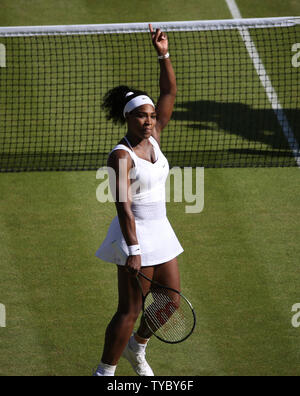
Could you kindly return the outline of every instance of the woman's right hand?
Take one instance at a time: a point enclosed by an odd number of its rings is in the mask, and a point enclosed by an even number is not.
[[[126,263],[125,267],[129,273],[135,276],[137,276],[139,271],[141,270],[141,256],[139,255],[137,256],[129,256]]]

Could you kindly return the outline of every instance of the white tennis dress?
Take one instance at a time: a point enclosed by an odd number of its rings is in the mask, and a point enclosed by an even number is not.
[[[158,265],[170,261],[182,253],[183,249],[178,240],[167,218],[166,211],[166,199],[165,186],[169,171],[169,166],[168,161],[161,151],[158,142],[151,136],[149,140],[153,146],[156,156],[156,162],[152,163],[137,156],[134,152],[132,147],[127,139],[125,138],[131,149],[123,145],[118,145],[111,151],[122,150],[128,151],[134,163],[130,176],[133,182],[132,187],[132,211],[135,217],[137,237],[141,248],[142,267]],[[125,265],[129,254],[128,247],[121,230],[118,217],[115,217],[110,226],[106,237],[96,254],[97,257],[107,262],[114,263],[118,265]]]

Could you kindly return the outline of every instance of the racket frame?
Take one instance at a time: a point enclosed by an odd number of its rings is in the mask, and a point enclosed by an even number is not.
[[[177,344],[183,342],[189,338],[193,333],[195,329],[197,321],[196,316],[195,310],[190,302],[182,293],[175,289],[162,285],[156,281],[152,280],[140,271],[139,270],[137,277],[136,277],[141,291],[143,304],[142,305],[143,314],[145,321],[146,324],[148,328],[155,337],[161,341],[168,344]],[[147,298],[148,295],[151,294],[151,287],[145,296],[143,290],[139,277],[140,275],[142,277],[153,285],[163,289],[168,290],[179,295],[182,299],[183,298],[190,308],[193,316],[194,322],[191,330],[185,337],[180,340],[175,341],[171,341],[164,339],[158,335],[151,328],[148,324],[147,321],[145,314],[145,302]]]

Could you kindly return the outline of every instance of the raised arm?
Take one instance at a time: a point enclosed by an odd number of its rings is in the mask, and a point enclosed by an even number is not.
[[[158,28],[155,33],[151,24],[149,26],[152,38],[153,44],[157,52],[159,57],[163,58],[159,60],[160,66],[160,96],[157,105],[157,117],[156,134],[155,138],[160,142],[160,135],[162,131],[167,125],[171,118],[175,102],[177,91],[176,77],[175,74],[170,57],[165,57],[168,53],[169,45],[167,35]]]

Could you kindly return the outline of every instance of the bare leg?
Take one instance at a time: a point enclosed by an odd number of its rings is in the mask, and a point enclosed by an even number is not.
[[[180,291],[180,275],[179,271],[177,258],[176,258],[168,262],[154,267],[154,271],[153,280],[163,285]],[[152,334],[145,322],[143,317],[142,317],[139,329],[138,328],[137,334],[140,338],[145,339],[149,339]]]
[[[134,326],[142,308],[142,299],[141,292],[136,279],[133,275],[129,274],[124,267],[118,267],[118,279],[119,301],[118,309],[116,313],[108,326],[106,331],[104,351],[101,359],[103,363],[111,365],[117,365],[120,358],[125,348],[132,333]],[[150,267],[142,271],[152,279],[153,273],[153,267]],[[142,286],[145,293],[150,286],[148,281],[142,281]]]

